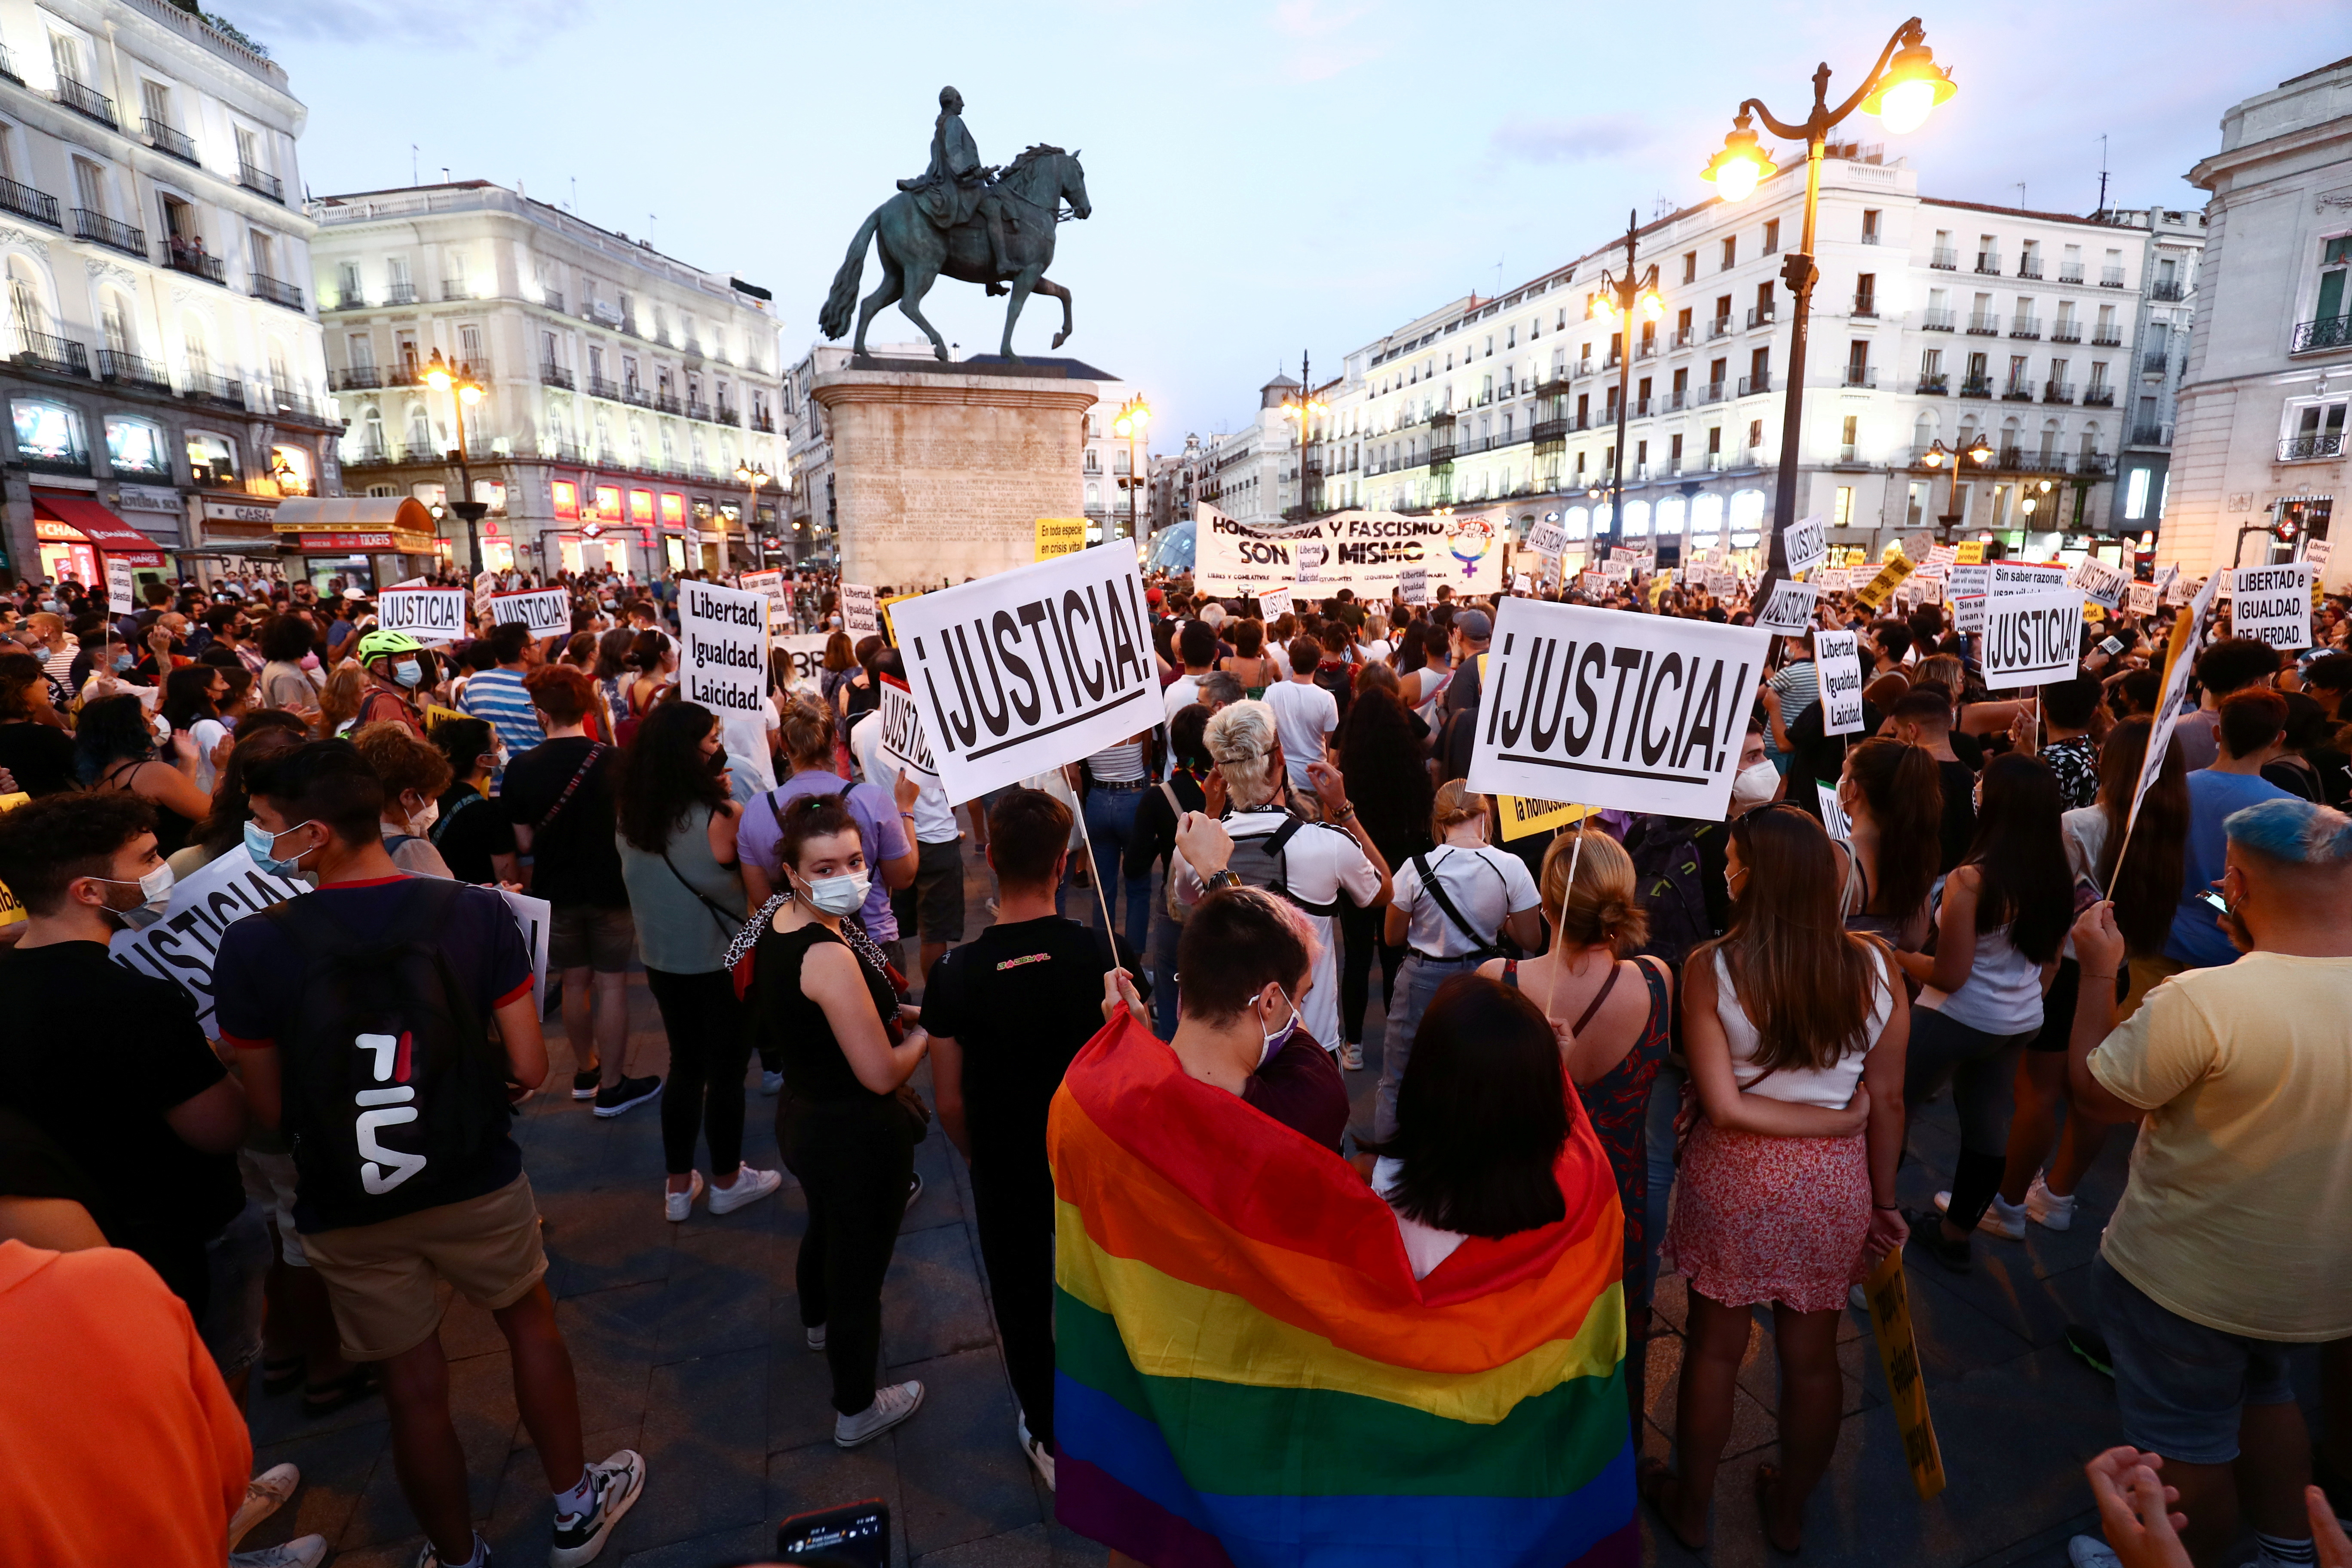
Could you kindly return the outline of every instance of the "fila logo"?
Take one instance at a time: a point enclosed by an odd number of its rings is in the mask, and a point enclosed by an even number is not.
[[[415,1121],[419,1113],[414,1103],[415,1089],[405,1081],[409,1078],[412,1036],[404,1031],[402,1035],[363,1034],[356,1037],[355,1048],[373,1054],[373,1075],[376,1082],[393,1087],[361,1089],[354,1098],[361,1110],[355,1124],[363,1188],[372,1196],[387,1193],[425,1168],[426,1157],[384,1148],[376,1138],[380,1129]]]

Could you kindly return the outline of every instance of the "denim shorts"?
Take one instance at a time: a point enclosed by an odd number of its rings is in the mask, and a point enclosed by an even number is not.
[[[2125,1437],[2135,1447],[2188,1464],[2226,1464],[2237,1458],[2242,1406],[2294,1403],[2287,1344],[2226,1332],[2181,1318],[2153,1300],[2112,1267],[2101,1254],[2091,1267],[2099,1324],[2109,1347]]]

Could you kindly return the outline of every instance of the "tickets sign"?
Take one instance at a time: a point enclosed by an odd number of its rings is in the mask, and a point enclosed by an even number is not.
[[[467,595],[463,589],[385,589],[377,597],[378,625],[383,630],[404,632],[424,644],[449,644],[466,637]]]
[[[534,638],[568,635],[571,629],[571,604],[569,593],[562,589],[492,595],[487,599],[492,626],[520,622],[528,626]]]
[[[1483,793],[1574,800],[1595,806],[1717,820],[1725,816],[1746,721],[1769,645],[1769,631],[1571,605],[1511,598],[1499,606],[1469,777],[1471,787]]]
[[[2259,640],[2275,649],[2293,649],[2311,647],[2310,618],[2314,569],[2308,560],[2273,565],[2234,568],[2230,576],[2232,637]]]
[[[1979,656],[1986,686],[1995,690],[2048,684],[2072,679],[2078,666],[2084,601],[2079,591],[2063,586],[2057,590],[1996,596],[1988,601]]]

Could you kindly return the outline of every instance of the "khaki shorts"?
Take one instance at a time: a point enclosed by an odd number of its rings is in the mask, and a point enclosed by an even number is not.
[[[549,942],[550,967],[556,972],[589,968],[599,973],[625,973],[635,951],[635,931],[631,907],[625,905],[614,908],[575,903],[556,903],[551,908]]]
[[[527,1175],[493,1193],[373,1225],[317,1232],[302,1238],[311,1267],[329,1291],[343,1357],[355,1363],[388,1360],[421,1344],[436,1332],[442,1310],[436,1289],[436,1279],[446,1280],[471,1301],[493,1311],[510,1306],[529,1293],[547,1271],[536,1204]]]

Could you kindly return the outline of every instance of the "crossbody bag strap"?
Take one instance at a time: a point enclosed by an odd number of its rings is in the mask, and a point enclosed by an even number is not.
[[[730,914],[718,903],[694,886],[676,866],[666,846],[660,853],[665,863],[680,884],[706,908],[719,923],[722,936],[731,936],[739,927],[736,918]]]
[[[609,749],[604,742],[593,742],[590,751],[547,813],[533,826],[533,833],[543,831],[560,814],[598,760]]]
[[[1571,1036],[1580,1036],[1582,1029],[1597,1014],[1609,996],[1623,973],[1623,963],[1612,963],[1609,976],[1586,1007],[1570,1026]]]
[[[1447,894],[1434,873],[1425,852],[1417,852],[1411,859],[1420,877],[1422,885],[1455,929],[1472,943],[1472,954],[1483,958],[1497,955],[1500,950],[1491,937],[1482,936],[1469,924]]]

